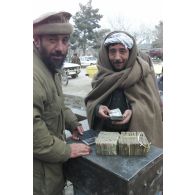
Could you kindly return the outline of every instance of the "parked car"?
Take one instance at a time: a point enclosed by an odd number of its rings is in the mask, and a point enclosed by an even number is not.
[[[91,77],[89,78],[93,78],[93,77],[98,71],[97,66],[95,65],[91,65],[87,67],[86,68],[86,74],[84,75]]]
[[[80,56],[81,66],[82,67],[86,67],[90,65],[94,65],[97,64],[97,59],[93,56]]]
[[[62,83],[63,85],[67,85],[68,83],[68,76],[73,77],[71,78],[75,78],[79,76],[77,75],[81,72],[81,68],[80,65],[73,63],[68,62],[64,61],[66,62],[64,63],[62,68],[63,72],[62,77]]]
[[[80,65],[78,64],[67,62],[65,62],[62,69],[68,74],[66,75],[73,77],[71,78],[75,78],[79,76],[77,75],[81,72]]]
[[[158,59],[153,59],[152,57],[152,59],[154,70],[155,73],[157,78],[161,76],[163,72],[163,63],[160,59],[156,60]],[[91,79],[98,71],[97,66],[95,65],[88,65],[90,66],[86,67],[86,73],[85,75],[90,77]]]
[[[157,77],[161,76],[163,72],[163,61],[159,59],[155,58],[152,58],[153,65],[154,69],[154,71]]]
[[[149,53],[150,57],[159,59],[163,60],[163,49],[161,48],[153,48],[149,50]]]

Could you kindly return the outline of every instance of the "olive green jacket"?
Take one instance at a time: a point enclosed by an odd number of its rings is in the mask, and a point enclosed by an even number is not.
[[[65,128],[65,123],[68,129],[72,130],[79,124],[76,117],[69,108],[65,107],[64,102],[61,86],[59,74],[58,73],[52,74],[41,60],[39,56],[38,51],[34,47],[33,58],[33,195],[58,195],[62,190],[64,186],[64,181],[62,167],[63,163],[70,158],[70,146],[62,139],[63,131]]]

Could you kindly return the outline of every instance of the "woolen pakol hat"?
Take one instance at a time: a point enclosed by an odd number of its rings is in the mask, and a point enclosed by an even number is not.
[[[69,23],[69,19],[70,19],[72,15],[70,13],[66,12],[51,12],[45,14],[33,21],[33,35],[53,34],[71,34],[73,31],[73,26]]]

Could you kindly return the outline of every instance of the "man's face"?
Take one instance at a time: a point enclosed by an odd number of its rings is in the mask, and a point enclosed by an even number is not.
[[[113,45],[110,45],[108,49],[108,56],[111,63],[114,69],[114,70],[118,71],[122,71],[121,70],[125,69],[127,61],[128,61],[129,55],[129,49],[125,48],[126,47],[122,44],[117,44]]]
[[[36,43],[36,45],[44,62],[50,69],[54,70],[59,69],[62,67],[66,57],[68,50],[69,44],[69,40],[70,36],[68,35],[42,35],[38,40]]]

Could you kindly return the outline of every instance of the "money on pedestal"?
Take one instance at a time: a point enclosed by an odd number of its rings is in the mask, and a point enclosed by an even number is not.
[[[120,155],[130,156],[133,155],[146,155],[149,150],[150,146],[150,144],[147,139],[144,133],[145,132],[121,132],[121,135],[119,136],[118,145],[119,148],[118,153]]]
[[[117,155],[118,151],[117,153],[118,140],[120,135],[118,132],[109,132],[101,131],[95,141],[96,143],[96,153],[102,155]]]

